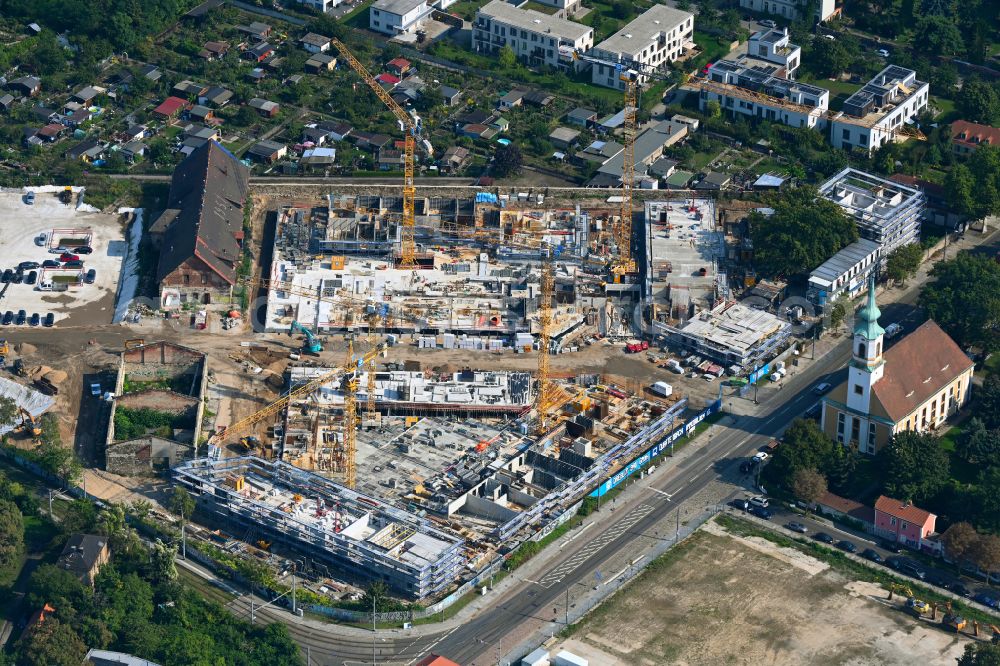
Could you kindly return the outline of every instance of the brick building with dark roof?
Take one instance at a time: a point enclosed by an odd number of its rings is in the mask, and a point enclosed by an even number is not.
[[[93,586],[94,580],[100,569],[110,558],[110,552],[107,537],[94,535],[74,534],[68,540],[56,564],[57,568],[68,571],[79,579],[85,584]]]
[[[237,279],[237,268],[240,261],[244,211],[248,188],[248,170],[234,156],[215,141],[209,141],[196,149],[178,165],[173,174],[167,207],[150,227],[151,238],[160,250],[157,277],[160,287],[161,307],[169,309],[177,308],[188,302],[206,304],[222,302],[228,305]]]
[[[888,349],[884,351],[885,331],[877,322],[880,315],[871,281],[866,304],[857,314],[847,379],[822,399],[821,428],[832,438],[846,446],[856,447],[862,453],[873,455],[895,435],[906,430],[922,432],[936,431],[948,418],[958,412],[970,400],[974,363],[934,321],[926,322]]]

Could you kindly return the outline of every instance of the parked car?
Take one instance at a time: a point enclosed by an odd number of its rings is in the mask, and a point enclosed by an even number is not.
[[[39,313],[33,313],[29,321],[29,326],[35,327],[39,325],[41,319]]]
[[[33,261],[23,261],[18,264],[18,270],[23,271],[25,270],[36,269],[40,267],[40,263]]]
[[[30,191],[25,194],[24,198],[24,202],[28,205],[33,205],[35,198],[35,193],[32,191]]]
[[[829,34],[825,34],[824,33],[823,38],[829,41],[834,41],[836,40],[835,36]]]
[[[12,274],[10,282],[14,284],[22,284],[24,277],[23,273],[18,271]]]
[[[42,233],[33,240],[37,246],[44,246],[48,238],[47,233]]]
[[[752,459],[756,465],[764,462],[769,458],[769,454],[763,451],[759,451],[755,453]]]
[[[96,277],[96,269],[89,269],[86,274],[84,278],[84,282],[90,284],[94,284]]]
[[[60,254],[67,253],[71,250],[63,246],[57,246],[59,247],[51,248],[48,250],[50,254]]]
[[[818,541],[827,544],[833,544],[834,540],[832,536],[824,532],[818,532],[813,534],[813,538]]]
[[[837,548],[846,551],[844,552],[854,553],[858,550],[855,544],[847,540],[841,540],[836,543]]]
[[[777,27],[777,23],[773,20],[769,19],[766,19],[759,21],[759,24],[773,29]]]
[[[770,520],[774,513],[769,509],[757,505],[751,504],[748,510],[751,514],[766,520]]]
[[[0,282],[5,284],[10,282],[13,276],[14,272],[12,269],[6,269],[0,277]]]
[[[745,500],[736,498],[729,503],[735,508],[745,511],[749,509],[749,503]]]
[[[833,386],[827,382],[823,382],[816,385],[813,389],[813,393],[817,395],[823,395],[829,391]]]
[[[93,252],[93,248],[89,246],[81,246],[74,248],[74,252],[79,255],[92,254]]]
[[[753,506],[757,506],[763,508],[767,508],[769,505],[769,501],[766,497],[760,496],[754,496],[749,499],[749,504]]]
[[[861,556],[873,562],[880,563],[884,561],[881,555],[876,551],[870,548],[866,548],[866,549],[862,551]]]
[[[26,321],[27,314],[24,309],[19,310],[15,319],[15,325],[24,325]]]
[[[83,268],[84,262],[79,260],[75,260],[73,261],[69,261],[63,264],[63,268],[70,269],[75,269]]]
[[[62,253],[59,257],[60,261],[65,262],[77,261],[81,258],[78,255],[67,251]]]
[[[44,260],[41,265],[42,268],[57,268],[61,265],[59,261],[49,259],[51,260]]]
[[[981,604],[991,608],[1000,608],[1000,601],[989,594],[985,592],[980,592],[972,597],[973,600]]]
[[[46,327],[52,327],[54,324],[54,314],[50,312],[45,317],[42,324]]]
[[[959,596],[967,597],[971,595],[971,591],[965,584],[960,581],[956,581],[949,586],[949,589],[956,594],[961,595]]]
[[[790,530],[799,533],[804,534],[808,531],[806,526],[798,522],[793,521],[786,524],[785,527]]]
[[[8,310],[3,314],[2,321],[2,325],[11,325],[14,319],[14,314],[12,310]]]
[[[876,52],[878,56],[883,57],[881,58],[886,58],[890,57],[890,54],[888,50],[884,49],[878,49]]]
[[[32,285],[36,284],[37,278],[37,271],[31,270],[27,275],[24,280],[25,284]]]
[[[895,565],[889,564],[895,569],[901,573],[922,580],[926,579],[926,574],[923,569],[913,562],[904,558],[893,558],[895,561]]]

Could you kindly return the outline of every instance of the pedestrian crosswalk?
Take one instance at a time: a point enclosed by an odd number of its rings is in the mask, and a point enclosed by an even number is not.
[[[641,504],[627,514],[623,519],[572,556],[545,574],[537,583],[545,588],[549,588],[557,584],[594,554],[620,537],[653,511],[656,509],[652,506],[647,504]]]

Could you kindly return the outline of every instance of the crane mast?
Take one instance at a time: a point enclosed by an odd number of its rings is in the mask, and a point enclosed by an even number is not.
[[[551,336],[552,308],[552,301],[554,286],[554,280],[551,262],[552,248],[548,248],[549,256],[543,256],[540,280],[539,327],[539,350],[538,354],[536,408],[538,419],[538,431],[544,431],[547,421],[547,417],[553,401],[551,381],[549,374],[549,351]],[[543,255],[547,247],[543,246]]]
[[[618,225],[615,228],[614,236],[617,247],[617,256],[613,265],[613,271],[619,280],[622,275],[636,271],[636,263],[632,255],[632,231],[633,189],[635,177],[635,140],[636,136],[637,96],[636,91],[638,74],[633,70],[623,70],[619,64],[619,79],[625,83],[624,104],[623,141],[624,146],[622,176],[622,198]]]
[[[419,126],[414,120],[381,86],[362,64],[340,40],[333,39],[332,43],[346,61],[396,117],[404,133],[404,161],[403,210],[400,228],[400,258],[402,267],[411,268],[416,265],[415,238],[415,195],[414,172],[416,140],[420,130]]]

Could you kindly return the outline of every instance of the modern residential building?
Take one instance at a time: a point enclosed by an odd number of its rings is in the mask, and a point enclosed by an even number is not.
[[[582,0],[536,0],[539,4],[554,8],[557,10],[554,14],[562,18],[567,18],[572,15],[577,13],[582,7]]]
[[[799,16],[801,11],[809,5],[809,0],[740,0],[739,4],[741,8],[786,18],[790,21],[796,20]],[[826,21],[837,13],[835,0],[818,0],[816,4],[816,21]]]
[[[809,274],[807,297],[821,307],[845,294],[851,298],[855,297],[867,282],[870,275],[877,270],[881,263],[882,251],[880,244],[875,241],[862,238],[842,249]]]
[[[967,155],[973,152],[981,145],[1000,145],[1000,128],[962,120],[956,120],[951,126],[953,152],[959,155]]]
[[[881,314],[876,304],[874,279],[869,280],[867,304],[857,313],[847,379],[822,398],[821,427],[828,436],[846,446],[856,447],[862,453],[873,455],[895,435],[906,430],[922,432],[936,429],[970,400],[974,363],[934,321],[926,322],[889,349],[884,351],[885,332],[878,321]]]
[[[492,0],[478,11],[473,25],[472,46],[475,52],[494,54],[505,46],[509,46],[518,58],[532,66],[545,65],[565,69],[575,69],[582,64],[572,56],[574,52],[585,52],[593,47],[593,29],[588,26],[530,9],[521,9],[501,0]]]
[[[872,152],[888,142],[913,132],[908,124],[927,106],[929,97],[929,83],[917,80],[915,71],[895,65],[888,65],[870,81],[848,98],[844,103],[841,112],[832,118],[830,124],[832,146],[847,150],[858,149]]]
[[[902,501],[882,495],[875,501],[874,512],[874,532],[879,536],[905,545],[916,549],[920,549],[924,541],[931,535],[935,533],[936,515],[913,505],[910,501]]]
[[[704,110],[709,102],[716,101],[724,112],[754,117],[795,127],[823,128],[825,122],[829,101],[829,91],[819,87],[790,80],[776,75],[783,68],[779,65],[749,65],[730,60],[720,60],[711,66],[704,80],[698,82],[700,108]]]
[[[782,68],[774,75],[793,80],[795,71],[801,63],[801,48],[797,45],[792,43],[787,28],[780,30],[771,30],[756,32],[748,39],[745,59],[748,64],[753,64],[757,61],[768,64],[777,64]]]
[[[618,76],[615,65],[620,64],[626,68],[635,68],[638,72],[640,86],[650,79],[643,72],[661,69],[669,62],[674,61],[686,51],[694,47],[693,36],[694,17],[691,13],[660,4],[653,6],[613,35],[596,46],[590,55],[600,60],[615,64],[605,65],[595,63],[592,68],[592,82],[596,85],[620,89],[624,89],[625,84]]]
[[[901,246],[920,241],[920,225],[926,205],[925,195],[919,190],[848,167],[824,183],[819,190],[820,195],[842,207],[847,215],[855,221],[862,238],[872,240],[881,245],[883,263],[891,252]]]
[[[426,0],[377,0],[371,6],[369,13],[369,28],[375,31],[390,35],[394,35],[412,32],[416,30],[420,22],[430,15],[432,11]]]

